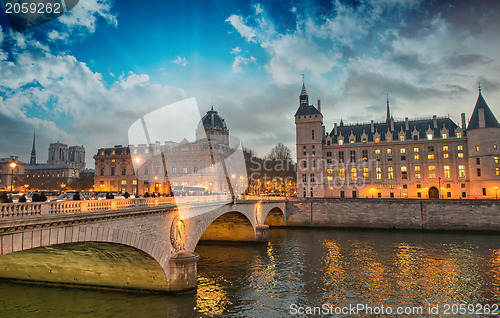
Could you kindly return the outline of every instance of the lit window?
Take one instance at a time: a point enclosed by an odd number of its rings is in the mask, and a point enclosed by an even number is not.
[[[498,167],[495,168],[496,174],[498,177],[500,174],[500,168]]]
[[[355,140],[353,139],[351,139],[350,142],[352,144],[354,144]]]
[[[379,143],[380,139],[381,138],[376,137],[375,139],[375,143]]]
[[[457,148],[457,150],[462,151],[463,149],[463,145],[458,145]]]
[[[387,142],[391,142],[392,141],[392,137],[387,136],[386,140]]]
[[[363,178],[364,180],[368,180],[369,178],[369,169],[370,168],[367,167],[363,168]]]
[[[380,154],[380,149],[375,149],[375,154]]]
[[[414,154],[414,159],[417,160],[419,160],[419,156],[417,153],[415,156]]]
[[[332,176],[328,176],[327,179],[328,181],[332,181],[333,179],[333,177]]]
[[[434,173],[429,173],[429,178],[434,179],[436,178],[436,174]]]
[[[450,167],[449,165],[445,165],[444,168],[444,178],[450,178]]]
[[[355,168],[351,168],[351,180],[355,181],[357,178],[357,169]]]
[[[403,195],[404,198],[408,198],[408,193],[406,192],[404,192]]]
[[[494,161],[497,165],[499,162],[499,157],[497,156],[495,158],[494,156]]]
[[[465,170],[464,165],[460,165],[458,166],[459,168],[459,178],[465,178]]]
[[[428,159],[434,159],[434,154],[428,154]]]
[[[474,147],[476,148],[476,152],[480,151],[479,150],[479,146]]]
[[[392,149],[390,148],[387,149],[387,154],[392,154]]]
[[[126,185],[127,183],[127,181],[126,180],[122,180],[121,183],[122,185]]]
[[[437,168],[436,167],[435,165],[431,165],[428,167],[429,171],[433,171]]]
[[[427,134],[427,138],[428,140],[432,140],[432,134]]]
[[[391,189],[394,189],[394,185],[389,185],[390,190]]]
[[[401,167],[402,179],[407,179],[407,168],[406,166],[403,166]]]
[[[413,152],[418,153],[419,152],[419,148],[418,147],[414,147],[413,150]]]
[[[447,139],[447,134],[445,133],[442,134],[442,139]]]
[[[496,150],[497,150],[497,144],[494,144],[493,149]]]
[[[381,180],[382,178],[382,176],[381,167],[377,167],[376,170],[376,176],[377,180]]]
[[[444,146],[443,147],[443,151],[448,151],[449,149],[450,148],[446,145]]]
[[[400,148],[400,153],[404,154],[405,152],[406,154],[406,148]]]
[[[415,171],[415,177],[416,179],[420,179],[421,178],[420,167],[421,166],[416,166],[414,167]],[[417,186],[418,188],[418,185]]]
[[[405,139],[405,137],[404,136],[400,136],[399,139],[400,141],[404,141]]]
[[[443,156],[444,160],[445,159],[449,158],[449,154],[448,153],[444,153]]]
[[[394,178],[393,167],[388,167],[388,179],[391,180]]]
[[[464,157],[463,153],[458,153],[458,158],[463,158]]]
[[[457,139],[458,138],[462,138],[462,133],[458,132],[456,134]]]
[[[345,180],[345,169],[343,168],[339,168],[339,179],[341,180]]]
[[[341,139],[339,139],[338,142],[339,145],[343,145],[343,140]]]
[[[327,173],[331,174],[333,171],[332,169],[327,169]]]

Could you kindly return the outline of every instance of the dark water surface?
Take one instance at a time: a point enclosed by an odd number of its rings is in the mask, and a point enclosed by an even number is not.
[[[214,244],[198,245],[197,250],[201,257],[198,263],[198,288],[196,292],[183,295],[140,294],[23,284],[0,281],[0,317],[190,317],[213,316],[248,317],[283,317],[291,314],[291,308],[330,306],[330,310],[363,304],[375,310],[381,306],[395,308],[422,308],[423,312],[411,316],[429,316],[428,307],[439,303],[439,316],[444,316],[445,304],[469,304],[469,313],[478,313],[482,305],[500,304],[500,236],[491,234],[437,233],[369,231],[354,231],[330,229],[271,229],[269,244],[218,245]],[[460,307],[449,307],[450,314]]]

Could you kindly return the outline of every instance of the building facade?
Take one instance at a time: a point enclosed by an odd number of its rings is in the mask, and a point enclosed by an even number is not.
[[[229,131],[224,120],[213,107],[201,120],[195,132],[196,140],[192,142],[185,139],[179,142],[167,141],[163,143],[157,142],[150,145],[145,144],[124,146],[118,145],[111,148],[100,148],[94,157],[95,164],[94,191],[110,191],[136,193],[152,192],[169,194],[177,186],[203,186],[208,192],[228,192],[224,170],[219,163],[231,152],[229,141]]]
[[[10,156],[10,158],[0,158],[0,190],[20,190],[24,189],[24,180],[25,168],[26,164],[20,161],[19,160],[18,156]]]
[[[59,142],[50,144],[48,151],[48,158],[47,163],[37,164],[35,141],[35,134],[34,136],[30,160],[30,164],[25,166],[26,184],[32,189],[64,189],[75,180],[80,177],[80,172],[85,170],[85,148],[82,146],[73,146],[69,147],[65,144]]]
[[[497,198],[500,185],[500,166],[499,162],[500,150],[500,125],[484,99],[480,88],[478,98],[467,127],[464,114],[461,115],[461,126],[457,125],[449,118],[430,117],[426,119],[395,121],[391,114],[388,100],[386,109],[387,115],[385,122],[369,122],[362,124],[353,124],[335,123],[333,129],[327,133],[323,124],[320,100],[317,107],[310,104],[304,83],[299,99],[299,107],[295,115],[297,159],[297,193],[298,197],[383,198]]]

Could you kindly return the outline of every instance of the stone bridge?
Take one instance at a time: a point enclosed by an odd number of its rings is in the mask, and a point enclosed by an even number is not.
[[[175,198],[159,198],[89,201],[44,202],[40,203],[0,204],[0,277],[16,280],[28,280],[55,283],[154,291],[178,292],[195,288],[197,280],[196,263],[199,257],[194,251],[200,240],[219,241],[247,241],[266,242],[268,225],[285,225],[285,198],[251,197],[241,197],[234,203],[226,196]]]

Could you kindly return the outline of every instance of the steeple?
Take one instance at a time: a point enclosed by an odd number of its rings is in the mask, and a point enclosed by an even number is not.
[[[36,165],[36,156],[35,137],[35,133],[34,131],[33,140],[33,144],[32,148],[30,161],[30,165]]]
[[[299,99],[300,101],[300,106],[301,108],[305,108],[307,107],[309,103],[308,102],[308,95],[305,86],[304,78],[304,74],[302,74],[303,84]]]
[[[480,128],[495,127],[500,127],[500,125],[495,116],[487,104],[483,97],[481,92],[481,88],[480,83],[478,87],[479,93],[478,98],[472,114],[468,125],[467,130]]]
[[[386,119],[386,123],[389,123],[391,121],[391,117],[389,104],[388,93],[387,94],[387,100],[386,113],[387,111]]]

